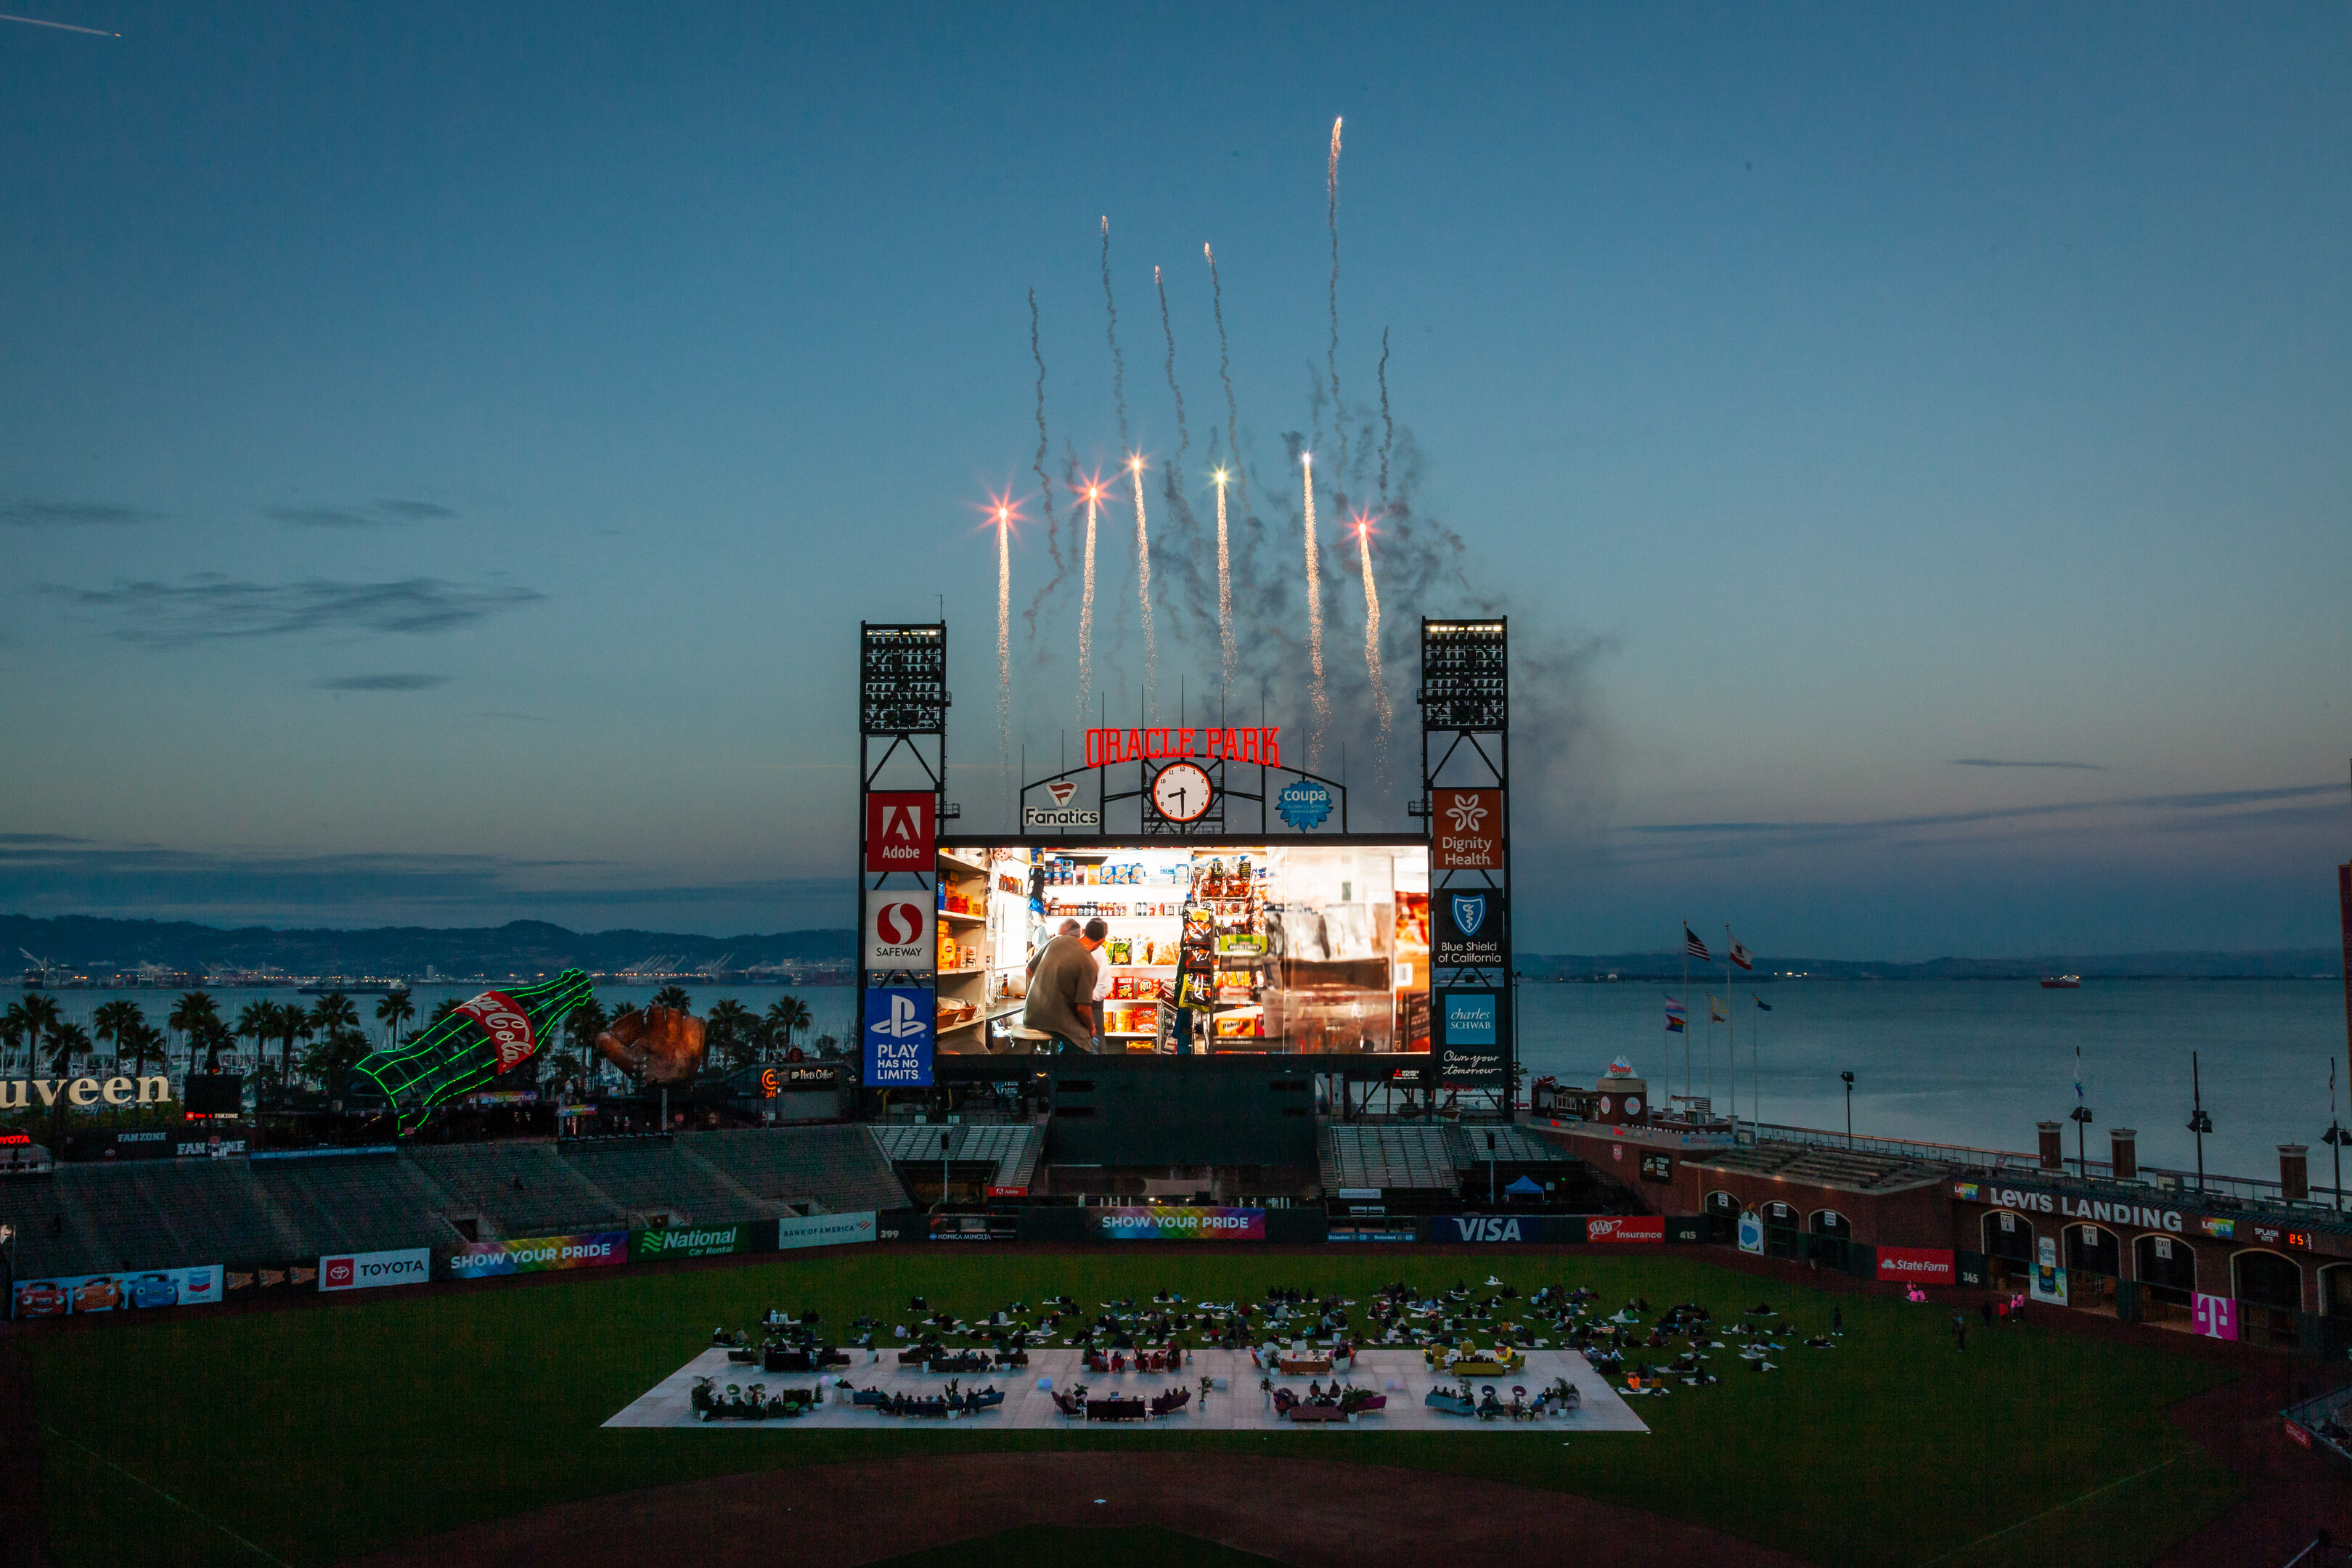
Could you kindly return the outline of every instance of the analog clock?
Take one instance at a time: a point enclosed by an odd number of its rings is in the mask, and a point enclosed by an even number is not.
[[[1160,816],[1171,822],[1188,823],[1200,819],[1209,808],[1213,796],[1213,784],[1205,771],[1194,763],[1179,762],[1162,768],[1154,777],[1151,787],[1151,800]]]

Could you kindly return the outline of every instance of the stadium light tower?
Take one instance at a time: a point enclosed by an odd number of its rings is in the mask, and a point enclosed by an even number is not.
[[[2192,1052],[2192,1115],[2186,1128],[2196,1135],[2196,1154],[2198,1168],[2198,1188],[2203,1190],[2205,1178],[2202,1153],[2202,1137],[2214,1130],[2210,1116],[2201,1110],[2201,1087],[2197,1053]]]
[[[1853,1140],[1852,1109],[1852,1098],[1855,1079],[1854,1072],[1844,1069],[1840,1075],[1844,1086],[1848,1143],[1852,1149]]]

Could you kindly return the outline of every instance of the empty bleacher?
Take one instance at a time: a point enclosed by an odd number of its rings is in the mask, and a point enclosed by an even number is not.
[[[682,1149],[665,1142],[627,1141],[605,1144],[587,1143],[570,1145],[563,1153],[571,1167],[629,1214],[665,1214],[675,1223],[713,1223],[718,1221],[773,1217],[778,1208]]]
[[[415,1163],[394,1155],[315,1161],[265,1161],[253,1163],[253,1177],[276,1208],[306,1239],[299,1253],[390,1250],[431,1244],[430,1217],[451,1211],[450,1201]],[[260,1255],[234,1252],[240,1258]]]
[[[678,1146],[720,1171],[754,1195],[780,1205],[801,1205],[825,1213],[905,1207],[908,1199],[871,1131],[862,1125],[834,1126],[681,1134]]]
[[[1444,1126],[1419,1124],[1333,1124],[1325,1129],[1322,1179],[1326,1191],[1364,1190],[1453,1192],[1456,1186],[1457,1156]]]
[[[1863,1192],[1883,1192],[1939,1181],[1944,1173],[1937,1166],[1897,1154],[1809,1143],[1769,1142],[1755,1145],[1685,1155],[1685,1163],[1721,1170],[1763,1174]]]
[[[422,1146],[403,1152],[446,1197],[444,1213],[480,1216],[501,1237],[557,1234],[619,1226],[623,1210],[566,1162],[555,1142],[516,1141],[492,1143]]]

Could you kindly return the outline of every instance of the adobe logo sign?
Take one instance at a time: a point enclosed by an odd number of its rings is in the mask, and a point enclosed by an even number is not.
[[[866,795],[866,871],[931,871],[935,851],[937,796],[928,792],[876,792]]]
[[[911,891],[868,891],[866,895],[864,931],[864,968],[868,972],[929,972],[935,967],[936,942],[934,893],[919,889]]]

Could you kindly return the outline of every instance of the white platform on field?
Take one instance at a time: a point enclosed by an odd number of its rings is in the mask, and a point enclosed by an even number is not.
[[[1576,1351],[1528,1351],[1525,1368],[1511,1375],[1472,1378],[1474,1390],[1492,1385],[1507,1402],[1515,1384],[1530,1395],[1565,1376],[1582,1396],[1580,1409],[1538,1421],[1480,1420],[1439,1413],[1422,1403],[1432,1387],[1457,1388],[1460,1382],[1430,1373],[1417,1351],[1367,1349],[1339,1380],[1388,1395],[1388,1407],[1343,1422],[1294,1424],[1277,1419],[1258,1383],[1263,1375],[1246,1352],[1194,1352],[1181,1373],[1088,1374],[1076,1350],[1031,1350],[1029,1367],[1000,1373],[955,1375],[963,1388],[993,1385],[1007,1394],[1003,1405],[955,1421],[898,1420],[850,1404],[832,1384],[845,1376],[856,1387],[925,1396],[942,1391],[951,1376],[898,1365],[895,1348],[857,1364],[825,1374],[827,1403],[798,1419],[696,1421],[689,1393],[697,1377],[712,1376],[719,1387],[763,1383],[772,1394],[819,1382],[814,1374],[763,1374],[755,1367],[728,1363],[723,1348],[702,1352],[604,1424],[606,1427],[698,1427],[709,1430],[761,1431],[887,1426],[962,1430],[966,1423],[1021,1429],[1062,1428],[1103,1432],[1139,1430],[1248,1430],[1534,1432],[1557,1434],[1649,1431],[1629,1405]],[[1056,1392],[1082,1383],[1093,1396],[1151,1396],[1182,1385],[1194,1389],[1193,1402],[1173,1415],[1135,1422],[1084,1422],[1061,1415],[1038,1380],[1048,1377]],[[1293,1375],[1274,1380],[1304,1394],[1311,1378]],[[1202,1376],[1214,1378],[1217,1386],[1204,1402],[1197,1392]]]

